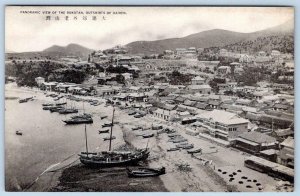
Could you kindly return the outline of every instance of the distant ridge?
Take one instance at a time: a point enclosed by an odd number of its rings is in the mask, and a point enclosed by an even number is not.
[[[193,47],[200,48],[221,47],[240,42],[248,40],[257,39],[258,37],[275,36],[293,36],[294,30],[294,20],[289,20],[283,24],[260,31],[249,33],[240,33],[226,30],[218,29],[209,30],[197,33],[187,36],[180,38],[174,38],[152,41],[138,41],[132,42],[126,45],[128,47],[128,51],[133,54],[139,53],[150,54],[157,53],[161,53],[165,50],[169,49],[174,50],[177,48],[184,48]]]
[[[43,54],[47,54],[51,53],[58,54],[65,56],[72,56],[87,57],[93,50],[82,46],[78,44],[76,44],[72,43],[64,47],[62,46],[54,45],[42,51]]]

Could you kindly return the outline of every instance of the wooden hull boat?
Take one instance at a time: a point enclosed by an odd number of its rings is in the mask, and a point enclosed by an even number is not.
[[[122,154],[115,151],[102,152],[100,156],[96,153],[98,155],[87,156],[92,153],[79,154],[81,162],[89,167],[97,168],[112,167],[125,166],[136,165],[139,163],[138,162],[146,160],[148,158],[150,151],[149,153],[148,149],[142,149],[144,150],[139,150],[136,152],[130,152],[126,154]]]
[[[137,168],[131,169],[127,168],[127,171],[128,177],[134,177],[138,178],[143,177],[152,177],[159,176],[165,174],[165,167],[163,167],[159,169],[145,168]]]
[[[105,133],[109,133],[109,129],[105,130],[99,130],[99,132],[98,130],[99,134]]]

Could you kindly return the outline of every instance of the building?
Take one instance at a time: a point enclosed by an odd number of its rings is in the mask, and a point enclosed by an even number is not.
[[[41,77],[37,77],[36,79],[35,77],[35,82],[36,82],[38,87],[41,87],[42,83],[46,82],[45,81],[45,78]]]
[[[237,148],[249,153],[256,154],[260,154],[260,150],[261,151],[272,149],[277,149],[278,144],[275,138],[260,132],[253,131],[251,132],[246,132],[241,134],[234,140],[234,144],[233,145]]]
[[[176,55],[184,55],[186,53],[187,49],[185,48],[176,48]]]
[[[211,94],[211,87],[209,85],[205,84],[201,85],[191,85],[187,86],[187,88],[189,91],[190,92],[194,94],[196,93],[205,94]]]
[[[272,50],[270,55],[274,58],[279,58],[281,54],[280,51],[276,50]]]
[[[216,71],[218,66],[220,62],[221,61],[199,61],[197,65],[199,67],[205,69],[207,69],[212,72],[215,72],[215,69]]]
[[[164,53],[164,55],[169,55],[167,56],[174,55],[174,51],[170,50],[165,50]]]
[[[171,117],[176,115],[177,111],[176,110],[176,105],[164,104],[159,104],[158,108],[154,111],[153,112],[153,116],[160,119],[168,121],[171,120]]]
[[[239,57],[239,62],[242,63],[249,63],[253,62],[255,58],[253,57],[255,56],[251,56],[246,54],[241,54],[240,59]]]
[[[238,137],[241,134],[247,131],[248,129],[248,125],[249,121],[243,118],[238,117],[236,114],[220,110],[212,110],[214,111],[209,111],[201,113],[196,116],[201,126],[202,127],[206,129],[207,133],[213,137],[222,139],[228,141]]]
[[[228,51],[225,49],[220,49],[219,54],[221,56],[227,56],[228,55]]]
[[[218,74],[223,75],[225,75],[231,73],[231,68],[228,66],[220,66],[220,68],[219,66],[217,70]]]
[[[54,91],[56,86],[57,86],[58,83],[56,82],[44,82],[40,85],[40,89],[48,91]]]
[[[191,79],[191,84],[194,85],[203,85],[205,83],[205,79],[199,76],[196,77]]]
[[[294,168],[294,139],[293,137],[289,137],[283,141],[279,146],[280,149],[277,155],[277,161],[278,163],[289,167]]]

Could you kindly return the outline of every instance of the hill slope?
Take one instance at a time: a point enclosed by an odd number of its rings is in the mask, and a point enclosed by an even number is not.
[[[244,41],[257,40],[258,43],[260,38],[274,36],[278,36],[272,40],[276,40],[281,43],[282,38],[284,43],[286,40],[294,40],[290,38],[293,37],[294,29],[294,21],[290,20],[283,24],[263,30],[251,33],[241,33],[230,31],[218,29],[211,30],[205,31],[180,38],[175,38],[153,41],[140,41],[132,42],[126,45],[128,47],[128,51],[133,54],[138,53],[150,54],[155,53],[161,53],[165,50],[169,49],[174,50],[177,48],[186,48],[191,47],[202,48],[219,47],[223,47],[237,43],[242,43],[242,46]],[[275,44],[275,48],[277,47],[277,44]],[[289,41],[288,45],[291,45]],[[249,45],[250,48],[253,47]],[[284,47],[284,44],[281,45]],[[282,46],[278,46],[280,48]]]
[[[42,51],[42,53],[46,55],[55,54],[63,56],[72,56],[87,57],[93,50],[87,48],[77,44],[70,44],[66,46],[65,47],[61,46],[54,45]]]
[[[152,41],[138,41],[127,44],[128,49],[129,53],[135,54],[136,53],[143,53],[148,54],[157,53],[161,53],[165,50],[169,49],[174,50],[177,48],[187,48],[192,46],[197,48],[201,47],[203,48],[217,46],[222,46],[238,42],[244,40],[247,36],[247,34],[218,29],[210,30],[194,34],[181,38],[175,38],[162,40]]]

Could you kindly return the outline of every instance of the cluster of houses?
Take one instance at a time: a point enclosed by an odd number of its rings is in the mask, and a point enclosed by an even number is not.
[[[149,59],[144,61],[139,57],[126,55],[126,49],[117,47],[105,52],[101,51],[96,52],[90,57],[91,62],[96,63],[110,62],[116,68],[121,67],[126,68],[129,72],[117,74],[102,72],[96,77],[97,82],[93,84],[81,84],[50,82],[45,82],[45,79],[40,77],[36,78],[37,85],[43,90],[84,95],[100,96],[117,105],[124,107],[131,107],[144,112],[159,120],[171,122],[179,122],[187,127],[188,133],[198,137],[203,137],[227,146],[232,146],[246,152],[283,165],[293,168],[294,164],[294,97],[292,85],[263,82],[259,82],[256,86],[245,86],[226,78],[231,73],[233,65],[235,73],[243,72],[243,66],[259,61],[268,62],[283,59],[290,59],[290,57],[275,50],[268,55],[264,52],[260,52],[254,57],[249,55],[232,53],[224,49],[220,50],[219,55],[227,57],[233,56],[240,58],[239,62],[234,62],[227,66],[219,66],[220,61],[200,61],[193,58],[204,49],[195,47],[185,48],[178,48],[174,51],[170,50],[164,51],[164,57],[171,57],[166,61],[158,61]],[[176,70],[194,77],[189,82],[182,85],[170,85],[168,81],[162,82],[154,78],[163,77]],[[225,82],[217,84],[218,92],[214,92],[209,82],[217,76],[223,78]],[[190,58],[185,65],[176,60],[175,56]],[[134,83],[133,72],[140,72],[139,83]],[[122,84],[118,83],[116,79],[121,74],[126,82]]]

